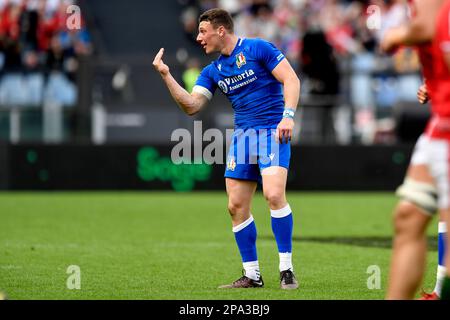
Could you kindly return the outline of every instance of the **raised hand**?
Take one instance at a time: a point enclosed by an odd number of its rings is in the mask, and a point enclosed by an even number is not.
[[[153,61],[153,65],[156,70],[163,76],[168,74],[169,72],[169,67],[163,62],[162,57],[164,53],[164,48],[161,48],[155,57]]]

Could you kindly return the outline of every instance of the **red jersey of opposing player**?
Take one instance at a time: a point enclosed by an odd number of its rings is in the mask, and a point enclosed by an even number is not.
[[[419,48],[419,55],[423,68],[423,72],[432,107],[432,117],[427,125],[426,132],[427,135],[435,138],[444,138],[450,140],[450,69],[447,65],[444,59],[444,54],[450,53],[450,0],[447,0],[442,6],[437,17],[435,36],[431,44],[424,45]]]

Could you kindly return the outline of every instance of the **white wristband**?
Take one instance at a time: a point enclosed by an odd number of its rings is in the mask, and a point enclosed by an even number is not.
[[[283,118],[289,118],[293,119],[295,115],[295,110],[290,108],[285,108],[283,114]]]

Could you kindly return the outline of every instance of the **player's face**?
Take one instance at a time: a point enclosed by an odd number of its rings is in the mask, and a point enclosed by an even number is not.
[[[211,54],[209,53],[217,52],[221,50],[221,39],[219,29],[214,29],[210,22],[206,21],[202,21],[199,25],[199,32],[196,40],[204,49],[206,54]]]

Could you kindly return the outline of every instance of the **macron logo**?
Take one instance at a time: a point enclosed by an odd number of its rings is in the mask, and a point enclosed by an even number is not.
[[[272,152],[269,156],[270,160],[273,161],[275,154],[273,153]]]
[[[221,71],[221,64],[219,64],[218,67],[219,71]]]

